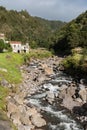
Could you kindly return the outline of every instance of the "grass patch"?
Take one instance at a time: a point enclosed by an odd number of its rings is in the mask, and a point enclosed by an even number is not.
[[[0,110],[4,110],[5,112],[6,108],[6,98],[9,92],[8,88],[7,88],[0,86]]]
[[[53,54],[51,52],[44,49],[31,49],[29,53],[30,54],[27,54],[23,55],[24,62],[27,63],[27,61],[28,61],[33,58],[34,59],[42,59],[51,57]]]
[[[22,55],[13,53],[0,53],[0,79],[4,78],[5,79],[9,82],[12,83],[17,83],[21,81],[21,74],[19,68],[19,66],[23,63],[23,59]]]
[[[40,59],[47,58],[53,55],[52,54],[52,53],[44,49],[40,49],[34,50],[35,49],[31,50],[29,54],[31,58],[32,57]]]
[[[81,52],[82,53],[76,52],[71,55],[67,57],[63,60],[62,65],[64,66],[65,70],[71,74],[75,75],[79,75],[77,76],[79,77],[83,76],[81,77],[87,77],[87,49],[83,50],[85,49],[82,49]]]
[[[81,54],[74,54],[76,55],[71,56],[73,55],[67,57],[67,58],[64,59],[62,64],[63,64],[65,68],[73,68],[71,67],[76,68],[80,65],[80,63],[82,56]]]

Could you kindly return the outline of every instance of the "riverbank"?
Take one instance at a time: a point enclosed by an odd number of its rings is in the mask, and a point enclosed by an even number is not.
[[[44,81],[49,81],[51,78],[56,72],[58,68],[58,65],[62,59],[63,58],[54,57],[53,58],[43,59],[44,60],[35,59],[31,59],[31,62],[30,60],[29,65],[24,65],[20,68],[22,75],[23,79],[22,83],[17,86],[16,85],[17,90],[15,94],[14,91],[8,96],[7,101],[8,101],[7,108],[8,114],[7,112],[8,117],[12,120],[15,125],[17,126],[18,130],[27,129],[25,130],[33,129],[36,127],[34,126],[38,126],[38,124],[41,126],[43,126],[43,122],[44,124],[46,123],[44,119],[42,118],[40,114],[34,107],[32,108],[28,106],[27,105],[27,99],[26,101],[25,97],[30,96],[36,92],[38,89],[39,91],[40,84],[44,83]],[[34,117],[35,114],[39,116],[38,117],[39,122],[37,123],[36,122],[37,121],[36,117]],[[32,122],[29,118],[29,116],[33,116],[34,120]],[[35,124],[34,125],[34,121],[35,119]]]
[[[39,50],[37,50],[31,50],[29,54],[26,54],[22,53],[24,54],[10,53],[12,52],[8,53],[0,53],[0,109],[3,116],[4,116],[4,111],[6,114],[6,103],[7,105],[6,99],[7,95],[12,92],[13,93],[17,92],[16,91],[17,86],[16,84],[20,83],[22,80],[22,78],[20,70],[20,66],[24,65],[22,64],[27,64],[27,60],[29,64],[29,62],[30,58],[35,57],[33,58],[38,58],[43,59],[45,56],[46,58],[51,56],[52,55],[51,52],[50,52],[46,50],[37,49]],[[9,122],[9,127],[10,125],[12,129],[12,127],[11,124],[8,119],[7,117],[7,122]],[[8,129],[8,126],[4,127],[4,129],[8,130],[6,129]],[[2,118],[1,121],[0,119],[1,123],[3,122]],[[16,130],[15,126],[13,129]],[[1,124],[2,129],[3,129],[2,125]]]
[[[43,117],[39,109],[33,105],[28,102],[30,101],[28,101],[31,96],[36,93],[40,90],[42,86],[41,84],[43,84],[47,82],[52,81],[56,75],[57,74],[59,73],[61,69],[59,65],[62,58],[58,57],[52,57],[50,58],[41,60],[37,59],[31,59],[31,60],[28,65],[24,65],[20,68],[22,75],[23,79],[22,83],[16,86],[17,89],[16,92],[10,93],[10,94],[7,99],[8,102],[7,107],[7,113],[8,117],[12,120],[15,125],[17,126],[18,130],[39,130],[43,128],[47,123],[45,119]],[[55,84],[57,85],[59,90],[57,91],[56,96],[54,93],[50,93],[49,85],[46,89],[48,90],[48,91],[44,100],[50,104],[52,104],[56,97],[56,100],[60,101],[60,105],[68,109],[71,113],[75,113],[76,118],[82,123],[86,122],[86,116],[82,114],[81,116],[79,111],[79,113],[76,113],[75,107],[81,110],[82,107],[83,108],[83,104],[87,103],[86,102],[86,86],[82,86],[82,82],[77,85],[74,80],[70,77],[69,76],[68,79],[64,79],[68,77],[66,76],[64,77],[57,80],[59,81],[54,82],[53,89],[55,88]],[[58,76],[63,76],[59,74]],[[86,127],[86,125],[83,126]]]

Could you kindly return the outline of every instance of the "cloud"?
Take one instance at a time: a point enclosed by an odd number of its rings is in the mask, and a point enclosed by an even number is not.
[[[87,0],[11,0],[13,1],[9,0],[0,0],[0,5],[4,6],[8,9],[12,9],[19,10],[26,9],[31,15],[36,16],[42,17],[47,19],[54,20],[58,20],[69,21],[76,17],[81,13],[85,11],[87,8]]]

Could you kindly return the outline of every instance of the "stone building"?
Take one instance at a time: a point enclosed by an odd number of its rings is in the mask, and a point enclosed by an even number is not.
[[[29,44],[28,43],[24,44],[21,43],[21,41],[6,41],[5,38],[5,34],[4,33],[0,33],[0,40],[1,38],[4,42],[4,43],[8,44],[9,42],[12,48],[13,52],[18,53],[25,52],[23,53],[28,53],[29,51]]]
[[[23,45],[22,44],[20,41],[10,41],[10,44],[12,48],[13,52],[18,53],[25,52],[23,53],[28,53],[29,51],[29,47],[28,43],[27,43]]]
[[[0,34],[0,39],[5,40],[5,34],[1,33]]]

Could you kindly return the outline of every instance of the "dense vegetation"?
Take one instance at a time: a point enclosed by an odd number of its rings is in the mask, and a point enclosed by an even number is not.
[[[60,31],[56,31],[55,35],[53,37],[53,42],[50,43],[52,43],[50,47],[52,47],[50,48],[55,50],[53,51],[57,54],[60,54],[64,56],[67,56],[64,60],[62,64],[64,67],[66,71],[67,72],[75,76],[79,77],[83,77],[87,78],[87,10],[86,12],[80,15],[75,19],[70,22],[63,27],[62,28]]]
[[[16,40],[24,42],[22,43],[27,42],[29,42],[31,47],[34,48],[39,46],[40,47],[44,47],[49,48],[49,43],[50,45],[51,37],[50,39],[51,35],[56,31],[57,28],[58,30],[66,23],[59,21],[49,21],[41,18],[35,17],[30,16],[26,10],[23,10],[19,12],[11,10],[9,11],[5,9],[5,8],[1,6],[0,9],[0,32],[5,33],[7,39],[10,40]]]
[[[1,52],[6,51],[11,52],[12,50],[12,48],[10,44],[8,44],[10,43],[6,44],[3,39],[0,39],[0,53],[3,53]]]
[[[87,49],[77,48],[78,49],[73,49],[72,54],[68,56],[63,60],[62,64],[64,67],[66,72],[72,75],[77,78],[87,78]]]
[[[55,42],[54,43],[52,46],[57,54],[58,53],[60,52],[65,54],[70,53],[72,49],[78,47],[87,48],[87,10],[86,12],[80,15],[74,20],[70,22],[66,25],[59,31],[56,32],[54,39]]]

